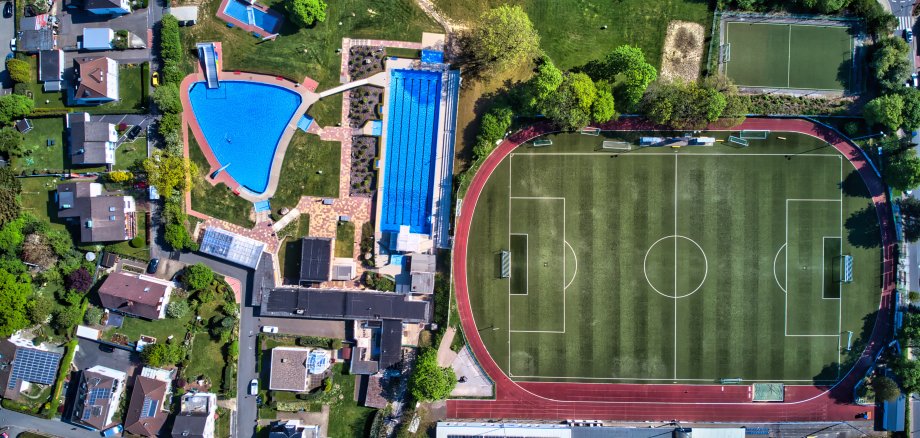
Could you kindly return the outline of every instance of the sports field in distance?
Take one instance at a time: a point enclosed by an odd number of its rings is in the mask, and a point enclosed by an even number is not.
[[[853,74],[853,40],[849,26],[826,26],[778,23],[725,21],[722,28],[722,59],[727,61],[722,66],[724,73],[740,86],[774,88],[828,90],[847,90]]]
[[[841,378],[862,346],[879,304],[880,244],[878,221],[865,187],[852,165],[834,148],[810,136],[775,132],[743,149],[723,144],[679,148],[636,147],[637,134],[605,132],[598,136],[567,133],[546,136],[553,144],[542,148],[525,143],[504,159],[488,179],[473,213],[467,261],[471,303],[478,331],[495,362],[515,380],[536,381],[711,383],[727,377],[792,384],[829,383]],[[853,282],[841,282],[841,257],[853,256]],[[602,142],[623,141],[631,150],[603,150]],[[502,251],[510,252],[509,278],[502,278]],[[848,331],[853,331],[853,351],[847,352]],[[729,132],[704,133],[723,140]]]

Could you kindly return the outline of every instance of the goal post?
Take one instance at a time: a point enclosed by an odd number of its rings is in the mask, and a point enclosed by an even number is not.
[[[588,127],[580,129],[580,134],[584,135],[597,136],[599,135],[601,131],[600,128],[595,128]]]
[[[720,53],[719,55],[720,59],[720,63],[726,63],[730,62],[731,54],[731,43],[725,43],[720,46]]]
[[[749,144],[748,140],[739,137],[733,136],[729,136],[728,139],[729,142],[745,147],[749,146]]]
[[[552,140],[546,139],[540,139],[542,140],[537,140],[533,141],[533,147],[537,148],[540,147],[544,147],[549,146],[553,144]]]
[[[740,137],[744,139],[757,139],[761,140],[763,139],[767,139],[770,132],[769,130],[742,130],[740,133]]]
[[[611,140],[607,140],[602,142],[601,149],[605,150],[628,151],[632,149],[632,145],[627,142]]]

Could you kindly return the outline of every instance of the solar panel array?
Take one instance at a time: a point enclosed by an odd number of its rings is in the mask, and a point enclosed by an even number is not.
[[[141,414],[140,418],[150,418],[155,417],[158,408],[159,400],[153,400],[149,398],[145,398],[142,408]]]
[[[205,231],[200,248],[202,252],[226,259],[239,264],[253,268],[257,266],[265,245],[264,243],[242,236],[231,233],[217,228],[209,227]]]
[[[97,388],[90,391],[89,400],[89,405],[96,405],[98,400],[100,399],[108,399],[111,398],[111,388]],[[104,402],[108,403],[107,400]]]
[[[49,385],[54,383],[61,358],[60,354],[45,351],[23,348],[19,348],[16,352],[8,385],[8,389],[15,389],[21,380],[33,383]]]

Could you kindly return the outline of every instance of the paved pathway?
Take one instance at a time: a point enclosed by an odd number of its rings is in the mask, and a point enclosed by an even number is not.
[[[806,385],[786,385],[783,403],[752,403],[748,385],[690,385],[668,384],[651,385],[596,383],[521,382],[511,380],[490,355],[478,333],[470,303],[470,286],[467,282],[467,255],[472,215],[486,182],[499,163],[521,143],[556,130],[545,123],[532,126],[507,137],[484,162],[474,177],[456,219],[457,229],[454,241],[453,270],[461,322],[470,347],[483,369],[496,384],[495,400],[448,400],[448,416],[454,418],[507,418],[560,419],[583,418],[614,420],[747,421],[852,421],[867,408],[852,404],[852,388],[868,369],[890,335],[895,281],[895,245],[894,226],[884,184],[859,149],[836,131],[803,119],[749,118],[734,129],[798,132],[820,138],[832,145],[854,166],[869,190],[880,224],[883,263],[879,307],[872,334],[859,360],[840,382],[831,388]],[[602,129],[647,131],[664,129],[637,118],[625,118],[602,125]]]
[[[438,365],[442,367],[448,367],[457,358],[457,353],[453,352],[450,348],[457,330],[453,327],[448,327],[439,344],[437,353]]]

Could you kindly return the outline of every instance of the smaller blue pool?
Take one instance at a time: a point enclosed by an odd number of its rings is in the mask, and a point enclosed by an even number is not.
[[[225,171],[238,183],[256,194],[261,194],[266,190],[276,149],[285,130],[302,100],[300,94],[285,88],[268,84],[244,81],[222,81],[217,89],[208,89],[205,82],[194,82],[189,89],[189,98],[195,118],[204,135],[208,146]]]
[[[242,1],[238,0],[229,0],[223,12],[240,21],[260,28],[267,34],[273,34],[277,33],[281,23],[282,17],[270,10],[267,12],[255,7],[253,7]]]

